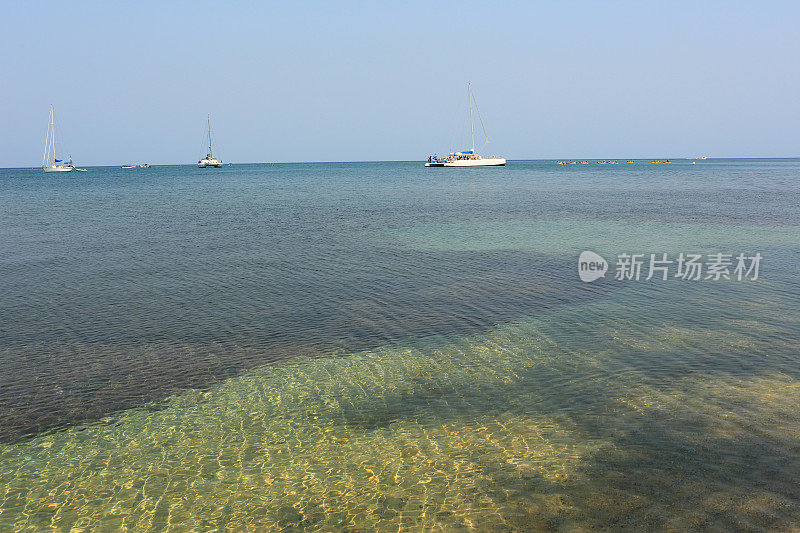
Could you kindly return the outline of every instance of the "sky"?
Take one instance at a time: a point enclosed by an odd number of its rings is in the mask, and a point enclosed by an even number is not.
[[[203,155],[207,115],[211,113],[216,155],[227,162],[419,160],[465,146],[461,143],[467,81],[471,84],[494,151],[508,159],[670,157],[800,157],[800,1],[683,1],[374,2],[82,2],[3,1],[2,12],[0,96],[0,167],[40,166],[50,104],[54,104],[60,147],[81,166],[133,163],[169,164],[194,163]]]

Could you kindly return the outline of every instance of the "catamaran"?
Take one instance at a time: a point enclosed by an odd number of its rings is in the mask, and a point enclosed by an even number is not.
[[[428,167],[465,167],[488,166],[504,166],[506,163],[506,159],[493,155],[490,157],[484,157],[476,153],[475,146],[475,134],[474,115],[477,114],[484,134],[486,146],[491,150],[491,145],[489,140],[473,94],[471,92],[471,84],[467,83],[467,104],[469,116],[470,128],[470,149],[457,152],[453,152],[444,157],[430,156],[425,166]]]
[[[213,167],[218,168],[222,165],[222,161],[217,159],[213,156],[212,147],[211,133],[210,122],[210,115],[208,115],[208,152],[206,156],[202,159],[198,161],[198,167],[201,168]]]
[[[67,163],[62,160],[56,158],[55,145],[54,107],[51,105],[47,132],[42,167],[45,172],[69,172],[75,169],[71,157]]]

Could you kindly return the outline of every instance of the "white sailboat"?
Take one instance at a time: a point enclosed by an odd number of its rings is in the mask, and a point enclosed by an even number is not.
[[[478,110],[474,96],[471,92],[471,84],[467,83],[467,102],[470,126],[470,149],[457,152],[453,152],[444,157],[430,156],[425,166],[428,167],[466,167],[489,166],[504,166],[506,163],[506,159],[493,155],[489,157],[484,157],[476,153],[474,135],[475,133],[473,107],[479,119],[485,138],[485,145],[491,149],[491,145],[482,120]]]
[[[222,165],[222,161],[213,156],[212,147],[212,143],[210,123],[210,115],[208,115],[208,152],[205,157],[198,161],[198,167],[201,168],[213,167],[218,168]]]
[[[54,107],[51,105],[45,145],[42,168],[44,172],[69,172],[75,169],[71,157],[67,163],[62,160],[56,158],[55,145]]]

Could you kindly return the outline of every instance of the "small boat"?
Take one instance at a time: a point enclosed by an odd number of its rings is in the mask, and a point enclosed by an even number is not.
[[[87,169],[85,168],[75,168],[74,170],[78,172],[87,172]]]
[[[627,163],[630,164],[634,164],[634,161],[632,160],[628,160]]]
[[[478,110],[475,99],[471,92],[471,85],[469,82],[467,86],[468,91],[467,98],[467,102],[469,115],[471,136],[471,149],[457,152],[452,152],[445,157],[430,156],[425,164],[426,167],[467,167],[490,166],[506,166],[506,159],[493,155],[490,157],[483,157],[475,152],[473,106],[483,128],[483,122]],[[485,144],[491,149],[491,145],[484,127]]]
[[[127,165],[123,165],[119,168],[125,169],[129,169],[136,168],[136,166],[131,164],[125,164]]]
[[[54,107],[51,105],[45,144],[42,167],[44,172],[69,172],[75,169],[70,156],[68,163],[56,158],[56,150],[54,116]]]
[[[582,161],[579,163],[583,165],[585,164],[589,164],[589,162],[587,161]]]
[[[150,164],[141,164],[140,163],[139,168],[150,168]]]
[[[212,145],[212,141],[210,123],[210,113],[208,116],[208,151],[205,157],[198,161],[198,168],[206,168],[211,167],[218,168],[222,165],[222,161],[213,156]]]

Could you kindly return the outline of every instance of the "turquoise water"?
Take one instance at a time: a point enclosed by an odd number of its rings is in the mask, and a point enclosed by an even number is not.
[[[515,162],[493,169],[427,169],[416,163],[245,165],[212,170],[178,166],[128,170],[101,168],[65,177],[27,170],[0,171],[0,529],[150,529],[463,530],[611,528],[788,529],[800,527],[800,374],[800,187],[800,160],[710,160],[663,165],[557,166],[552,162]],[[760,253],[764,256],[758,281],[606,280],[583,284],[577,277],[577,254],[592,249],[612,261],[618,253]]]

